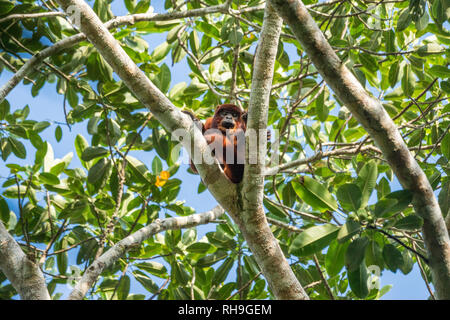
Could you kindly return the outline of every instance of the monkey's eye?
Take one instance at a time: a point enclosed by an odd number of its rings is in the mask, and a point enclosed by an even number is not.
[[[233,112],[232,115],[235,119],[236,118],[238,117],[238,114],[235,112]]]

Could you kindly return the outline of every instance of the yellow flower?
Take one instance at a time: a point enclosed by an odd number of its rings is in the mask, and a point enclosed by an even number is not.
[[[167,171],[161,171],[160,175],[161,179],[168,180],[170,176],[170,173]]]
[[[161,171],[160,175],[156,178],[156,183],[154,184],[158,187],[161,187],[165,185],[170,176],[169,172],[165,171]]]

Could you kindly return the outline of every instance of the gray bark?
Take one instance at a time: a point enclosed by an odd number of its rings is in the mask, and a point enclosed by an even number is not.
[[[306,293],[298,281],[282,252],[277,240],[273,235],[268,225],[263,205],[264,189],[264,173],[266,153],[265,148],[267,141],[267,121],[270,95],[279,40],[282,24],[282,20],[270,5],[266,5],[263,26],[261,31],[254,63],[252,83],[248,113],[248,119],[246,137],[246,163],[241,191],[243,207],[242,214],[238,217],[242,232],[246,237],[247,241],[275,296],[279,299],[309,299]],[[256,163],[252,163],[251,158],[256,158]],[[254,141],[258,147],[256,149]]]
[[[18,244],[8,232],[2,222],[0,220],[0,269],[9,280],[20,296],[22,300],[49,300],[51,299],[47,289],[44,277],[36,261],[34,261],[27,257]]]

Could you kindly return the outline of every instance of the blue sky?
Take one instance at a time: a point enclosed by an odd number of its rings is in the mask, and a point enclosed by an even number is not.
[[[58,143],[54,137],[54,131],[58,123],[64,123],[63,97],[57,94],[54,84],[46,85],[37,97],[31,97],[31,86],[20,84],[7,97],[11,105],[12,110],[24,107],[27,103],[31,110],[29,118],[42,121],[48,121],[53,124],[43,132],[43,139],[49,141],[53,147],[56,158],[61,158],[71,151],[75,154],[70,167],[78,167],[81,166],[74,150],[74,139],[79,133],[89,140],[91,136],[87,135],[86,123],[73,124],[71,132],[66,126],[62,125],[63,133],[63,139]],[[429,296],[417,265],[407,277],[399,271],[395,274],[389,271],[384,271],[381,280],[381,286],[392,284],[394,288],[382,298],[387,299],[425,299]],[[182,164],[175,177],[181,179],[183,182],[178,199],[185,200],[185,204],[194,208],[197,212],[201,212],[212,209],[217,203],[207,191],[197,195],[197,187],[200,180],[199,175],[192,175],[187,172],[188,165]],[[172,86],[183,81],[190,83],[188,75],[190,71],[186,66],[185,60],[173,66],[169,57],[166,63],[172,71]],[[165,39],[165,33],[144,37],[149,44],[150,52]],[[33,147],[26,143],[28,155],[26,160],[17,159],[12,154],[7,162],[20,163],[26,163],[34,160]],[[149,166],[154,156],[154,152],[140,152],[138,158]],[[0,167],[0,184],[8,176],[9,170],[2,161]],[[120,0],[118,5],[113,5],[113,14],[118,15],[124,14],[123,4]],[[164,1],[152,1],[156,12],[164,12],[163,5]],[[0,76],[0,87],[11,77],[11,73],[4,71]],[[215,226],[200,226],[199,230],[199,236],[215,228]]]

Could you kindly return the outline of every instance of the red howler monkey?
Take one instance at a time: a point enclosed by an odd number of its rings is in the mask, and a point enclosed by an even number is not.
[[[238,106],[231,104],[224,104],[217,106],[213,117],[207,118],[204,124],[202,124],[202,132],[206,140],[212,149],[225,174],[233,183],[237,183],[241,182],[243,176],[245,159],[245,142],[246,120],[247,120],[246,113]],[[197,125],[199,120],[190,112],[184,112],[191,117]],[[190,164],[193,171],[197,173],[195,166],[191,160]]]

